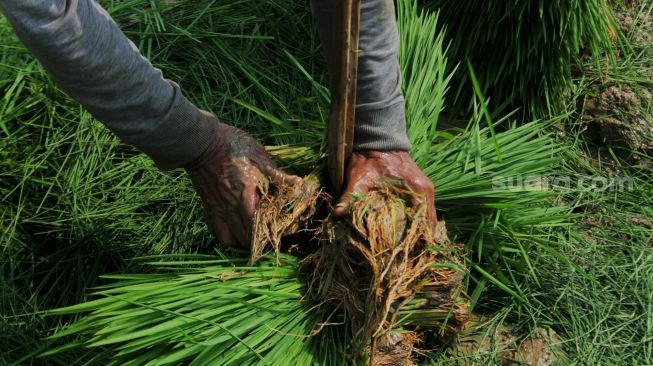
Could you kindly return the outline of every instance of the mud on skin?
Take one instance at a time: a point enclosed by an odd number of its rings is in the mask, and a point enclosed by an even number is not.
[[[261,189],[265,189],[269,180],[277,184],[295,184],[300,181],[298,177],[287,175],[275,168],[263,146],[247,133],[237,128],[220,123],[216,121],[218,125],[213,139],[206,150],[193,162],[185,167],[195,188],[200,196],[204,210],[204,217],[208,227],[217,237],[220,243],[227,246],[249,247],[252,221],[261,193]],[[214,119],[207,112],[204,117]]]

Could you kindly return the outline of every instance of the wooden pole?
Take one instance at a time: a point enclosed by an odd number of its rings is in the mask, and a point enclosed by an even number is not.
[[[346,166],[353,149],[357,81],[360,13],[360,6],[361,0],[336,0],[336,7],[334,23],[335,33],[334,37],[333,72],[331,76],[331,104],[329,120],[328,149],[328,164],[330,177],[334,192],[337,198],[341,195],[344,188]]]

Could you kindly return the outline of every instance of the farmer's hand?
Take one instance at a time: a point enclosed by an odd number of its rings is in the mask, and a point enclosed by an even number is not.
[[[209,229],[214,232],[220,243],[226,246],[237,246],[249,249],[252,220],[259,198],[259,185],[264,183],[266,178],[280,184],[291,184],[298,180],[298,177],[286,175],[275,168],[263,146],[247,133],[234,127],[219,123],[215,136],[206,151],[186,168],[196,189],[200,196],[204,207],[204,216]]]
[[[342,217],[347,215],[349,211],[349,205],[352,195],[364,194],[372,188],[390,185],[394,185],[412,192],[404,196],[409,206],[415,206],[426,203],[429,220],[435,225],[436,219],[436,212],[434,204],[434,185],[424,174],[415,163],[407,152],[403,151],[359,151],[353,153],[348,163],[346,187],[342,196],[334,211],[335,217]]]

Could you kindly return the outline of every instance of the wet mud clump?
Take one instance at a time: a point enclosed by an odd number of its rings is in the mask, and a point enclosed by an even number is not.
[[[380,337],[379,338],[376,343],[376,349],[372,359],[370,361],[370,366],[416,366],[417,364],[412,360],[411,355],[415,349],[414,345],[419,341],[419,339],[416,333],[406,332],[408,333],[388,333]]]
[[[636,90],[627,85],[614,85],[601,89],[597,86],[593,90],[595,96],[585,99],[583,120],[589,124],[588,129],[591,138],[598,144],[607,144],[631,151],[641,151],[649,154],[653,153],[653,95],[650,90],[643,88]]]
[[[494,354],[494,363],[502,365],[518,365],[549,366],[569,363],[562,349],[562,342],[553,329],[538,328],[533,331],[531,335],[523,339],[511,331],[506,324],[493,324],[489,318],[477,316],[470,320],[463,331],[457,338],[450,352],[456,359],[460,365],[478,365],[478,356]]]
[[[351,336],[358,343],[357,350],[369,349],[370,358],[369,365],[410,365],[404,351],[409,348],[404,340],[395,343],[401,348],[389,347],[384,337],[404,316],[402,309],[406,307],[411,309],[409,318],[424,320],[421,316],[433,314],[432,309],[438,310],[440,316],[432,318],[433,324],[450,323],[452,329],[459,327],[466,319],[466,306],[460,306],[453,300],[454,294],[461,295],[462,271],[453,268],[460,268],[458,248],[448,241],[443,222],[433,228],[426,216],[426,207],[406,207],[398,190],[387,189],[373,191],[352,203],[350,216],[345,219],[328,221],[322,226],[321,243],[318,251],[304,259],[309,271],[309,292],[322,301],[326,301],[343,311],[351,330]],[[393,353],[395,361],[403,363],[391,363]],[[421,299],[415,298],[418,293]]]

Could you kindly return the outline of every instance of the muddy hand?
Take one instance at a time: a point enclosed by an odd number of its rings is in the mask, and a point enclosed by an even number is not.
[[[287,175],[276,169],[262,145],[243,130],[217,122],[218,124],[215,136],[206,151],[186,168],[196,190],[200,196],[204,207],[204,216],[209,229],[215,233],[219,242],[226,246],[237,246],[249,249],[252,220],[259,198],[259,189],[267,184],[267,178],[279,184],[291,184],[297,181],[298,177]]]
[[[436,212],[434,204],[434,187],[432,183],[418,167],[407,152],[401,151],[359,151],[353,153],[349,161],[347,169],[346,186],[343,194],[334,211],[335,217],[342,217],[347,215],[349,211],[349,204],[353,195],[364,194],[372,188],[390,185],[395,185],[408,191],[404,197],[409,206],[416,206],[426,203],[429,219],[434,225],[436,220]]]

